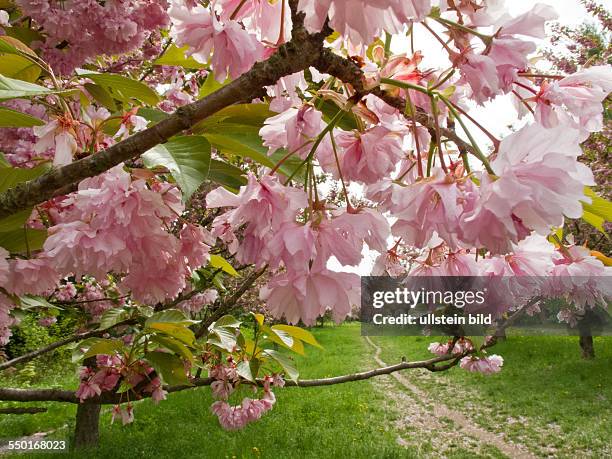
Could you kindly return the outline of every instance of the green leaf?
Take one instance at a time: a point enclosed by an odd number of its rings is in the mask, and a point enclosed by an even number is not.
[[[217,82],[214,76],[214,72],[209,72],[205,81],[203,85],[200,87],[200,91],[198,97],[200,99],[205,97],[216,91],[226,85],[232,80],[226,78],[226,81],[222,83]]]
[[[4,30],[7,36],[11,37],[18,40],[24,44],[29,46],[33,41],[43,41],[43,35],[39,32],[26,26],[27,27],[5,27]],[[2,1],[0,1],[0,8],[2,8]]]
[[[269,110],[269,104],[238,104],[227,107],[208,117],[193,127],[195,133],[218,133],[224,130],[226,125],[233,126],[240,125],[253,127],[259,130],[263,126],[266,119],[276,115],[277,114]]]
[[[11,188],[20,183],[35,179],[44,173],[48,171],[49,167],[48,165],[44,165],[29,169],[25,168],[15,168],[2,164],[0,167],[0,192],[3,192]]]
[[[215,338],[208,337],[208,344],[216,345],[218,347],[229,352],[233,351],[237,343],[236,335],[234,329],[222,327],[213,327],[209,330],[211,335],[212,334],[217,336],[218,340],[213,339]]]
[[[298,339],[306,343],[317,347],[322,349],[322,347],[315,338],[310,332],[299,327],[292,326],[288,325],[280,324],[272,326],[272,329],[281,330],[287,333],[293,337]]]
[[[213,268],[221,269],[225,272],[235,277],[239,276],[238,272],[233,268],[229,262],[228,262],[222,257],[218,255],[211,255],[209,263]]]
[[[145,323],[145,326],[148,326],[153,323],[168,323],[181,325],[188,326],[199,322],[187,318],[185,314],[181,311],[177,309],[168,309],[163,311],[155,313],[150,317],[149,317]]]
[[[252,373],[250,365],[248,361],[240,361],[237,365],[236,372],[237,370],[238,375],[247,380],[251,382],[255,382],[255,379]]]
[[[278,329],[274,329],[264,325],[261,327],[263,332],[266,333],[268,339],[273,342],[302,355],[304,355],[304,347],[302,343],[298,339],[294,339],[291,335],[283,331]]]
[[[299,374],[292,360],[283,354],[277,351],[271,349],[267,349],[263,351],[262,350],[262,354],[269,357],[275,361],[281,366],[284,371],[286,376],[293,381],[297,382]]]
[[[211,146],[205,138],[200,136],[187,136],[183,137],[176,137],[167,143],[158,145],[142,155],[144,163],[147,167],[163,166],[168,169],[182,190],[184,202],[188,200],[192,195],[208,177],[211,163]]]
[[[20,54],[4,54],[0,56],[0,73],[6,77],[15,78],[13,79],[31,82],[35,82],[41,74],[41,70],[40,66],[29,59]],[[1,40],[0,43],[4,43]]]
[[[17,98],[26,98],[36,96],[44,96],[56,93],[65,93],[71,91],[53,91],[45,87],[0,75],[0,100],[5,100]]]
[[[330,100],[325,100],[321,105],[317,104],[317,108],[324,114],[324,119],[327,123],[336,116],[342,109]],[[346,112],[342,118],[338,123],[337,126],[343,130],[349,131],[354,130],[359,128],[359,126],[356,115],[352,112]]]
[[[585,211],[582,217],[583,220],[601,232],[601,233],[606,234],[605,230],[603,226],[606,220],[600,216],[593,214],[590,212]]]
[[[129,314],[125,309],[119,308],[111,308],[103,313],[100,319],[100,323],[98,329],[103,330],[107,329],[123,321],[128,318]]]
[[[77,72],[81,76],[90,79],[99,85],[103,87],[120,101],[129,102],[132,98],[151,105],[155,105],[161,101],[160,97],[155,91],[145,84],[141,82],[116,74],[104,73],[84,72]]]
[[[162,333],[176,339],[189,346],[193,346],[195,343],[195,336],[192,330],[183,325],[168,323],[150,323],[146,329],[147,332],[152,333]]]
[[[259,135],[259,129],[254,127],[243,125],[225,124],[215,133],[208,133],[203,134],[216,149],[225,155],[230,157],[235,156],[251,158],[260,164],[270,168],[274,168],[275,164],[267,155],[268,148],[264,146]]]
[[[174,353],[184,359],[193,362],[194,358],[193,354],[188,347],[178,340],[171,337],[157,334],[150,337],[151,341]]]
[[[156,123],[166,119],[169,115],[165,112],[155,108],[143,107],[138,110],[138,115],[141,116],[150,122]]]
[[[223,161],[212,159],[210,164],[209,175],[210,180],[226,187],[233,191],[237,192],[239,188],[247,183],[247,180],[244,176],[244,172],[237,167]]]
[[[92,344],[89,348],[84,354],[82,358],[84,359],[98,355],[111,355],[122,350],[124,348],[124,344],[121,340],[115,339],[100,339],[100,340]]]
[[[0,247],[3,247],[11,253],[25,253],[41,249],[47,237],[47,231],[45,230],[27,229],[22,228],[11,231],[3,232],[0,233]]]
[[[192,57],[186,57],[184,52],[188,50],[188,47],[179,48],[175,45],[171,45],[160,58],[156,59],[153,63],[155,65],[177,66],[189,69],[205,69],[209,67],[205,64],[199,63]]]
[[[93,338],[88,338],[75,345],[72,351],[72,356],[71,358],[73,363],[80,361],[87,350],[92,346],[101,341],[104,341],[104,339],[96,337],[91,337]]]
[[[110,93],[103,87],[99,85],[91,83],[85,83],[84,87],[89,94],[100,104],[107,108],[112,112],[114,112],[118,110],[114,100]]]
[[[21,309],[45,308],[48,309],[62,309],[48,302],[44,297],[40,296],[28,295],[20,297],[20,305]]]
[[[23,230],[23,227],[31,215],[32,209],[27,209],[0,220],[0,233],[9,232],[20,229]]]
[[[27,54],[33,57],[37,57],[36,53],[20,40],[16,37],[6,36],[0,36],[0,53],[9,54],[14,54],[18,55]]]
[[[21,112],[4,107],[0,107],[0,128],[9,127],[30,127],[43,125],[45,124],[43,120]]]
[[[242,323],[242,322],[235,318],[234,316],[230,315],[225,315],[220,318],[215,322],[214,323],[213,327],[222,327],[235,328],[239,328]]]
[[[586,187],[585,190],[585,195],[591,198],[592,202],[591,204],[583,203],[583,207],[585,211],[600,217],[607,221],[612,221],[612,202],[606,200],[598,195],[590,188]]]
[[[150,362],[165,383],[172,385],[192,385],[186,374],[184,365],[182,360],[175,355],[163,352],[150,352],[145,354],[145,358]]]

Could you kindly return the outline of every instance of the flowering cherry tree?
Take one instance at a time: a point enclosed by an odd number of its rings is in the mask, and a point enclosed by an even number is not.
[[[500,371],[504,358],[486,353],[496,338],[482,342],[459,336],[431,345],[432,359],[319,380],[300,380],[289,354],[319,343],[297,323],[311,325],[327,311],[340,323],[360,301],[360,278],[347,268],[359,266],[367,250],[379,252],[373,271],[377,275],[510,277],[515,279],[500,317],[537,309],[539,297],[562,297],[568,301],[559,318],[570,323],[610,297],[609,268],[585,247],[564,244],[558,230],[567,218],[582,218],[586,208],[603,221],[610,213],[610,204],[592,193],[593,173],[578,160],[583,140],[603,127],[603,102],[612,90],[612,69],[608,66],[586,66],[569,75],[541,74],[530,59],[556,12],[541,3],[518,17],[510,17],[501,1],[364,0],[153,0],[95,1],[15,0],[4,3],[0,18],[0,149],[4,153],[0,169],[0,345],[7,344],[23,313],[36,315],[47,326],[68,310],[79,319],[73,336],[0,364],[2,370],[72,344],[74,362],[82,362],[78,390],[0,388],[0,400],[77,403],[76,446],[96,443],[100,405],[113,404],[113,420],[132,422],[135,401],[149,397],[159,403],[171,392],[209,385],[217,401],[210,407],[225,429],[240,429],[274,407],[276,387],[333,385],[411,368],[439,371],[455,366],[487,374]],[[473,109],[499,97],[511,97],[524,127],[499,140],[477,118]],[[288,323],[273,325],[260,313],[241,320],[228,313],[264,278],[259,294],[270,316]],[[440,49],[419,49],[415,31],[429,33]],[[439,68],[424,68],[426,55],[443,52],[447,59]],[[341,185],[341,200],[331,197],[322,177]],[[527,289],[520,278],[545,279]],[[245,319],[251,323],[252,333],[242,333]]]

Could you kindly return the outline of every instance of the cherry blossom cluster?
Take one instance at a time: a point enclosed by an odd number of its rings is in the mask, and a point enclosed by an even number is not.
[[[56,72],[63,75],[69,75],[78,67],[100,55],[122,54],[138,49],[150,35],[169,24],[166,10],[169,3],[165,0],[135,0],[99,2],[94,0],[64,1],[54,0],[17,0],[17,4],[25,16],[31,17],[42,29],[43,34],[39,46],[46,61],[50,63]]]
[[[285,383],[281,375],[266,375],[263,379],[263,397],[259,399],[244,397],[240,405],[232,406],[227,401],[236,388],[240,379],[238,375],[236,365],[232,360],[225,364],[220,364],[212,367],[209,373],[215,380],[211,386],[213,394],[216,398],[221,399],[212,404],[211,411],[217,416],[222,427],[228,430],[238,430],[243,428],[248,424],[258,420],[268,411],[272,409],[276,401],[272,387],[283,387]],[[256,393],[257,388],[252,386]]]

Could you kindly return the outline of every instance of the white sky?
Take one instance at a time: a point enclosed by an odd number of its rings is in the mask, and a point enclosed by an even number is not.
[[[476,120],[480,122],[496,136],[501,139],[510,132],[509,126],[517,120],[517,115],[509,96],[501,96],[483,106],[472,105],[470,113]],[[591,18],[584,6],[580,4],[578,0],[542,0],[538,1],[524,0],[506,0],[506,4],[511,15],[516,16],[527,11],[537,3],[549,4],[554,7],[559,16],[558,20],[562,25],[575,26]],[[415,51],[422,50],[424,58],[420,68],[442,68],[448,65],[447,56],[441,50],[440,44],[422,27],[417,27],[414,33]],[[361,275],[368,275],[378,254],[365,248],[362,263],[357,267],[343,267],[334,259],[330,260],[329,268],[334,270],[354,272]],[[392,50],[396,53],[406,53],[409,49],[407,40],[402,37],[394,38]],[[475,127],[470,131],[481,145],[489,145],[488,138]],[[612,9],[612,0],[599,0],[599,3]],[[430,21],[430,26],[436,28],[436,24]],[[547,42],[541,41],[542,46]],[[443,31],[442,27],[436,30]],[[473,125],[467,124],[470,129]],[[432,54],[431,50],[436,50]]]

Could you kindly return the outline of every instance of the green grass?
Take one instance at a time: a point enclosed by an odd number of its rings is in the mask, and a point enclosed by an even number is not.
[[[612,421],[612,337],[595,338],[596,360],[582,360],[577,337],[528,337],[510,336],[507,341],[500,343],[489,351],[503,356],[505,362],[501,373],[490,376],[471,373],[458,368],[436,375],[411,374],[414,384],[429,391],[433,397],[460,411],[467,413],[482,426],[491,430],[501,431],[529,447],[536,453],[543,455],[548,451],[560,457],[582,457],[586,454],[607,458],[611,455]],[[388,363],[398,361],[403,355],[412,360],[432,356],[427,351],[427,344],[438,339],[426,337],[374,337],[373,341],[383,349],[381,358]]]
[[[210,413],[211,398],[209,389],[197,389],[171,395],[157,407],[148,401],[135,404],[135,423],[124,427],[119,424],[110,425],[110,407],[105,408],[101,423],[101,448],[87,453],[90,458],[144,457],[219,458],[231,457],[242,458],[266,457],[273,458],[343,458],[349,455],[356,458],[408,456],[406,450],[396,443],[396,435],[390,428],[394,412],[383,408],[384,394],[376,393],[370,381],[357,383],[321,388],[289,388],[276,390],[277,403],[274,409],[257,422],[238,432],[227,432],[221,429],[215,416]],[[359,327],[354,326],[328,327],[314,331],[324,351],[310,348],[306,359],[298,358],[298,365],[304,378],[325,377],[371,367],[368,357],[371,353],[359,335]],[[69,430],[65,429],[54,437],[60,438],[69,434]],[[73,453],[67,457],[83,457],[83,453]]]
[[[101,423],[101,447],[95,451],[72,453],[60,457],[119,458],[127,457],[236,458],[350,458],[440,457],[439,441],[452,444],[443,454],[451,458],[500,457],[499,451],[488,445],[473,446],[446,437],[445,432],[455,429],[449,422],[434,432],[408,425],[400,428],[397,421],[410,410],[391,395],[403,390],[395,381],[387,378],[320,388],[289,388],[276,390],[278,404],[259,421],[238,432],[227,432],[221,429],[215,416],[210,413],[211,397],[208,388],[195,389],[171,395],[157,407],[148,400],[135,404],[135,422],[130,426],[110,425],[110,407],[104,407]],[[511,439],[526,445],[537,455],[552,454],[559,457],[609,456],[612,389],[609,382],[612,374],[612,338],[596,338],[597,360],[582,361],[576,338],[556,337],[511,337],[492,351],[504,356],[505,363],[502,374],[485,377],[456,368],[446,373],[431,374],[424,371],[407,371],[404,375],[431,395],[422,405],[441,402],[464,413],[489,430],[506,432]],[[339,327],[328,326],[313,330],[325,350],[310,348],[306,358],[296,358],[303,378],[324,377],[373,368],[373,351],[361,337],[358,323]],[[58,428],[51,438],[68,439],[74,426],[74,405],[49,404],[49,413],[30,416],[0,416],[0,437],[9,438]],[[431,356],[426,349],[431,337],[373,337],[373,341],[384,349],[381,356],[387,363],[396,363],[403,355],[410,360]],[[73,369],[67,368],[64,372],[56,371],[35,382],[36,386],[75,384]],[[411,442],[407,449],[397,443],[398,434]],[[15,385],[14,381],[0,380],[0,384]],[[426,408],[420,416],[429,416]]]

